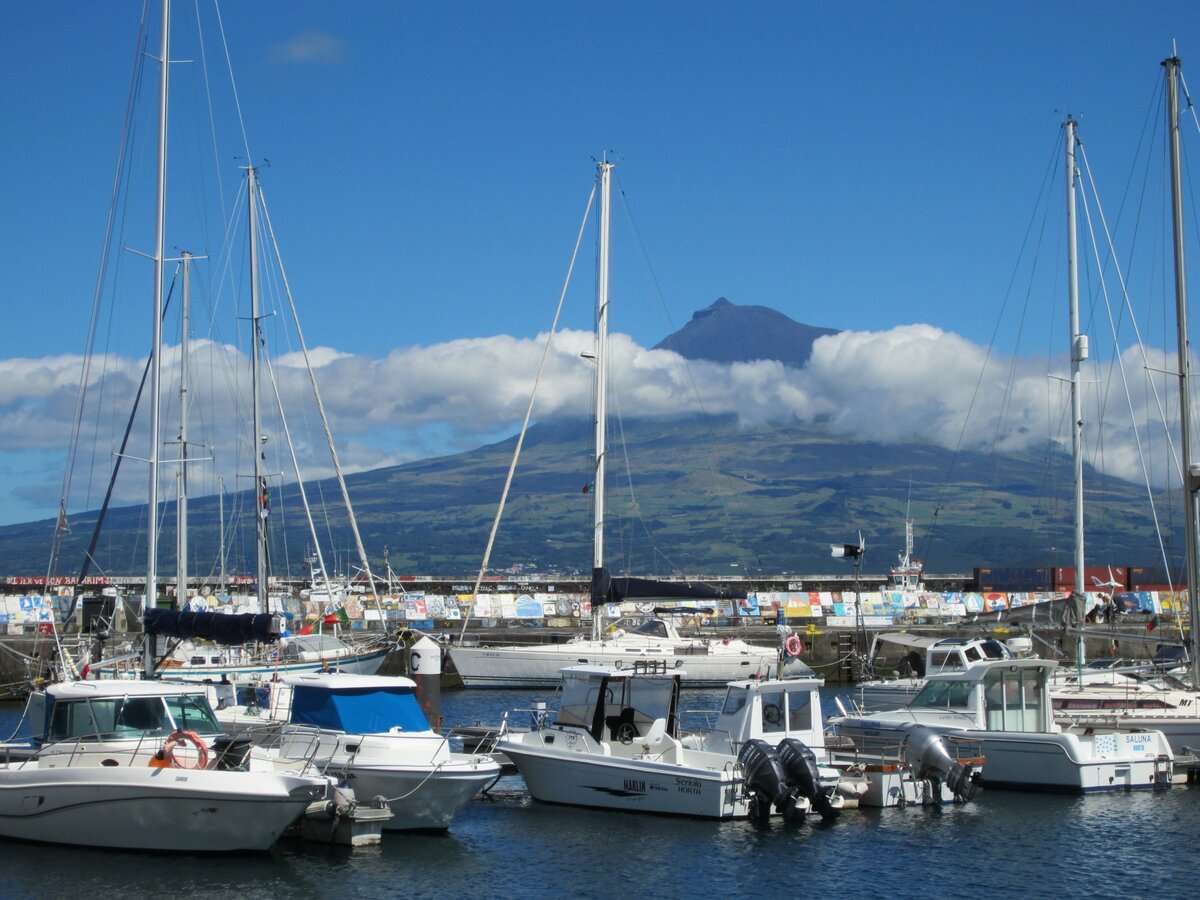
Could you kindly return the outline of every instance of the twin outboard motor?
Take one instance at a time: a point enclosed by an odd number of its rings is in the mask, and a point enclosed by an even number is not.
[[[978,786],[971,766],[960,764],[953,759],[942,735],[927,727],[914,725],[907,729],[903,750],[904,756],[916,777],[944,783],[949,788],[957,802],[968,802],[975,796]]]
[[[769,816],[773,806],[783,811],[786,807],[791,794],[779,753],[763,739],[752,739],[745,742],[738,754],[737,761],[744,773],[746,786],[751,795],[751,817],[764,822]]]
[[[840,809],[834,806],[827,792],[821,784],[819,770],[814,752],[798,738],[786,738],[779,743],[777,750],[785,771],[787,780],[792,787],[789,799],[790,805],[795,806],[796,792],[808,800],[812,808],[826,820],[832,820],[839,815]],[[785,818],[788,812],[785,805]]]

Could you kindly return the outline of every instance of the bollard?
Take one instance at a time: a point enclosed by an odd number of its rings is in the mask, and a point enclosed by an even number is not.
[[[441,647],[428,636],[421,636],[408,651],[408,671],[416,686],[415,693],[419,703],[433,729],[440,730]]]

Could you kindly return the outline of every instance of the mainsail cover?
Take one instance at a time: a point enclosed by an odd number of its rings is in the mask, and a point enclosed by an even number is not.
[[[618,603],[624,600],[731,600],[737,595],[731,590],[706,584],[649,579],[625,576],[613,577],[604,567],[593,569],[592,584],[592,604]]]
[[[151,608],[146,610],[143,621],[144,629],[148,633],[180,638],[203,638],[227,645],[234,645],[255,642],[270,642],[278,639],[280,632],[278,617],[270,614],[228,614],[203,611],[177,611],[166,609]]]

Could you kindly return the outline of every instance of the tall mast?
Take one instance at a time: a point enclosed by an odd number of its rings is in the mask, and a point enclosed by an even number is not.
[[[224,487],[223,476],[218,476],[219,502],[219,591],[225,593],[227,580],[226,569],[225,521],[224,508]]]
[[[593,571],[597,572],[604,566],[604,518],[607,399],[607,364],[606,353],[608,318],[610,199],[611,164],[605,160],[596,164],[601,187],[600,196],[597,275],[596,324],[595,344],[596,376],[594,405],[595,423],[595,447],[593,489],[594,519]],[[593,611],[593,629],[598,629],[599,616]]]
[[[1187,300],[1179,124],[1178,85],[1179,58],[1174,56],[1162,62],[1166,72],[1167,117],[1170,155],[1178,352],[1180,387],[1181,456],[1188,498],[1188,513],[1186,517],[1187,565],[1186,578],[1191,626],[1189,653],[1192,665],[1193,689],[1200,689],[1200,604],[1197,600],[1200,584],[1197,574],[1197,518],[1196,499],[1200,478],[1192,469],[1192,437],[1190,399],[1190,345],[1187,318]]]
[[[146,586],[143,603],[143,617],[155,603],[157,586],[158,524],[158,489],[160,394],[165,227],[169,62],[170,0],[163,0],[162,5],[159,59],[159,107],[157,167],[156,214],[154,258],[154,279],[152,324],[149,482],[147,516],[147,567]],[[144,640],[144,674],[152,675],[155,648],[151,639]]]
[[[1077,169],[1075,160],[1076,134],[1076,123],[1069,115],[1065,125],[1066,153],[1067,247],[1071,373],[1072,439],[1074,479],[1074,557],[1075,577],[1072,597],[1078,625],[1083,626],[1085,611],[1083,453],[1083,423],[1081,389],[1081,369],[1088,355],[1087,335],[1081,333],[1079,316],[1076,208]],[[1077,666],[1081,673],[1085,662],[1085,638],[1081,632],[1077,638]]]
[[[179,460],[177,502],[177,579],[176,597],[178,609],[183,609],[187,604],[188,562],[188,495],[187,478],[188,434],[188,365],[190,306],[190,268],[193,256],[185,250],[181,255],[183,274],[181,321],[180,364],[180,399]]]
[[[251,381],[253,420],[252,451],[254,455],[254,477],[256,505],[256,593],[259,611],[268,612],[267,588],[268,576],[267,541],[267,522],[269,511],[266,477],[264,473],[265,439],[262,429],[259,389],[259,371],[261,346],[257,236],[257,170],[251,166],[247,168],[249,219],[249,261],[251,300]]]

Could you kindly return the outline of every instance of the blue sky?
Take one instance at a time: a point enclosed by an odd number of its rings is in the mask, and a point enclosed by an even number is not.
[[[875,333],[926,323],[976,348],[988,345],[1066,110],[1079,116],[1091,160],[1110,180],[1114,207],[1155,104],[1161,61],[1177,38],[1185,65],[1199,47],[1193,3],[561,3],[289,2],[226,3],[221,9],[252,155],[271,162],[262,177],[308,341],[359,364],[369,384],[332,392],[354,468],[458,449],[513,429],[523,408],[519,370],[497,418],[466,427],[484,414],[472,403],[441,421],[431,412],[462,388],[428,385],[419,415],[338,406],[338,397],[394,391],[420,364],[422,380],[492,357],[500,338],[530,350],[549,323],[599,154],[610,152],[633,223],[614,220],[614,330],[648,348],[717,298],[769,306],[808,324]],[[142,6],[133,2],[6,3],[0,15],[0,104],[6,120],[0,180],[4,209],[0,261],[0,353],[12,385],[35,383],[49,360],[82,352]],[[13,387],[0,403],[0,523],[53,515],[62,457],[62,401]],[[204,147],[173,122],[173,171],[195,167],[169,199],[178,206],[212,184],[202,172]],[[110,349],[132,360],[146,351],[137,311],[112,326],[126,335]],[[191,4],[180,4],[174,58],[196,59]],[[589,269],[564,324],[583,333],[591,326]],[[133,202],[121,242],[148,251],[148,226]],[[175,90],[195,101],[200,64],[174,65]],[[146,183],[151,150],[144,123],[134,169]],[[237,153],[222,146],[230,196],[236,188]],[[142,264],[126,254],[119,266],[131,279]],[[221,59],[209,34],[210,69]],[[1014,346],[1016,324],[999,341]]]

